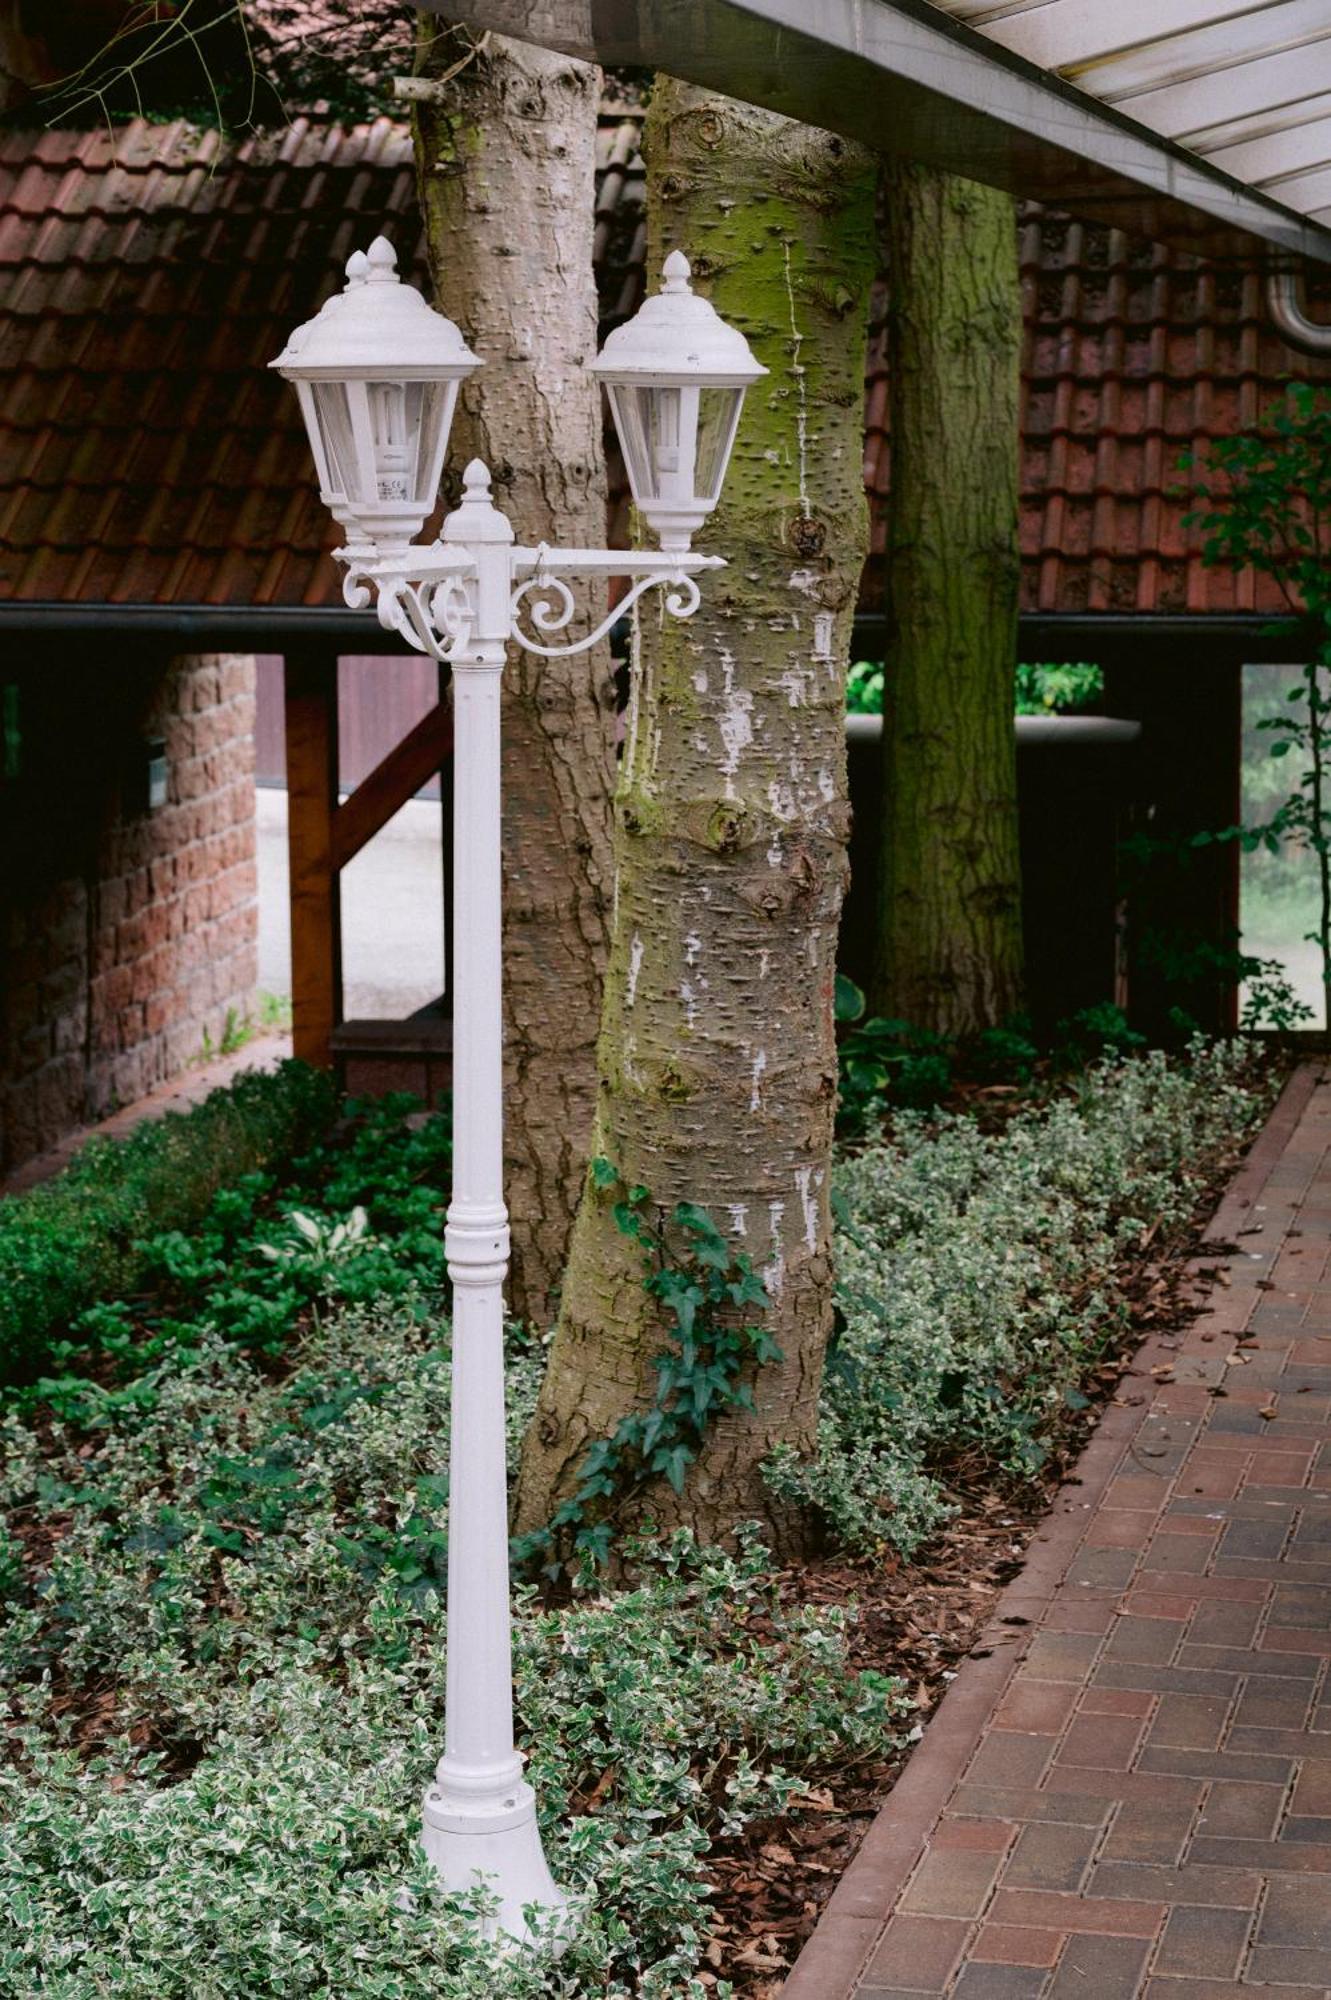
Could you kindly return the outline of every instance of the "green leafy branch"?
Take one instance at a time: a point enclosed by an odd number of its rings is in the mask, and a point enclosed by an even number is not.
[[[595,1439],[581,1455],[575,1489],[543,1527],[513,1540],[513,1561],[524,1567],[541,1559],[543,1574],[554,1582],[576,1562],[607,1563],[615,1531],[632,1502],[654,1482],[664,1478],[677,1494],[682,1493],[689,1466],[699,1457],[709,1427],[724,1408],[753,1409],[752,1370],[781,1357],[781,1349],[765,1327],[736,1320],[737,1313],[771,1305],[765,1283],[746,1255],[733,1249],[705,1208],[691,1203],[677,1203],[667,1222],[649,1225],[650,1192],[642,1185],[627,1185],[611,1162],[599,1156],[591,1164],[593,1187],[615,1198],[612,1214],[619,1231],[642,1247],[644,1268],[642,1288],[672,1322],[671,1345],[654,1358],[655,1390],[649,1407],[626,1414],[609,1437]]]

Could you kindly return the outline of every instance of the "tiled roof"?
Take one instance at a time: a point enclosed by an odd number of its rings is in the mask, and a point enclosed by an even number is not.
[[[0,135],[0,597],[30,601],[168,605],[323,604],[339,601],[327,519],[317,497],[294,397],[264,364],[336,284],[347,254],[382,224],[396,243],[404,276],[425,277],[409,132],[389,119],[349,130],[300,119],[283,133],[231,143],[181,124]],[[1025,221],[1021,249],[1028,329],[1023,494],[1024,595],[1027,609],[1182,611],[1255,609],[1250,580],[1203,572],[1174,493],[1180,452],[1254,420],[1283,377],[1312,370],[1277,341],[1262,317],[1257,274],[1212,276],[1170,253],[1043,214]],[[600,134],[596,248],[604,319],[633,311],[642,290],[642,177],[633,118],[605,117]],[[871,491],[881,498],[888,473],[880,324],[869,378],[866,468]]]

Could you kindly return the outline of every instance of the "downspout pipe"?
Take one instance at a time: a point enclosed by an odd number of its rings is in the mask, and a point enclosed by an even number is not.
[[[1286,343],[1301,353],[1316,357],[1331,358],[1331,322],[1314,321],[1308,314],[1305,278],[1301,270],[1283,266],[1270,268],[1267,273],[1266,292],[1268,309],[1271,319]]]

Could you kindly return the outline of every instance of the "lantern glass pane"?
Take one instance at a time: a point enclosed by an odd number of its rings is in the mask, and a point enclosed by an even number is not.
[[[312,384],[314,402],[331,492],[353,499],[360,497],[360,484],[351,414],[346,384],[338,381],[319,381]]]
[[[612,412],[634,500],[640,505],[653,499],[658,492],[651,442],[651,390],[621,384],[607,385]]]
[[[716,504],[728,463],[744,395],[744,388],[708,386],[700,389],[696,462],[694,489],[697,497]]]
[[[438,489],[441,467],[458,386],[455,381],[438,380],[414,385],[420,392],[420,410],[412,497],[425,504],[427,511],[433,507]]]

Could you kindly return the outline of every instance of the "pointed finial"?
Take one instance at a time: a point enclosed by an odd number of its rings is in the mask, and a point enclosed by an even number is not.
[[[478,458],[473,458],[466,467],[463,474],[464,495],[469,499],[488,498],[490,489],[490,476],[487,466]]]
[[[381,235],[375,238],[366,254],[367,278],[371,281],[397,281],[396,262],[396,253],[391,243]]]
[[[365,282],[368,272],[368,261],[364,252],[357,250],[348,258],[345,269],[348,287],[353,287]]]
[[[690,291],[691,266],[687,257],[680,250],[675,250],[666,258],[663,268],[663,290],[669,294],[677,294]]]

